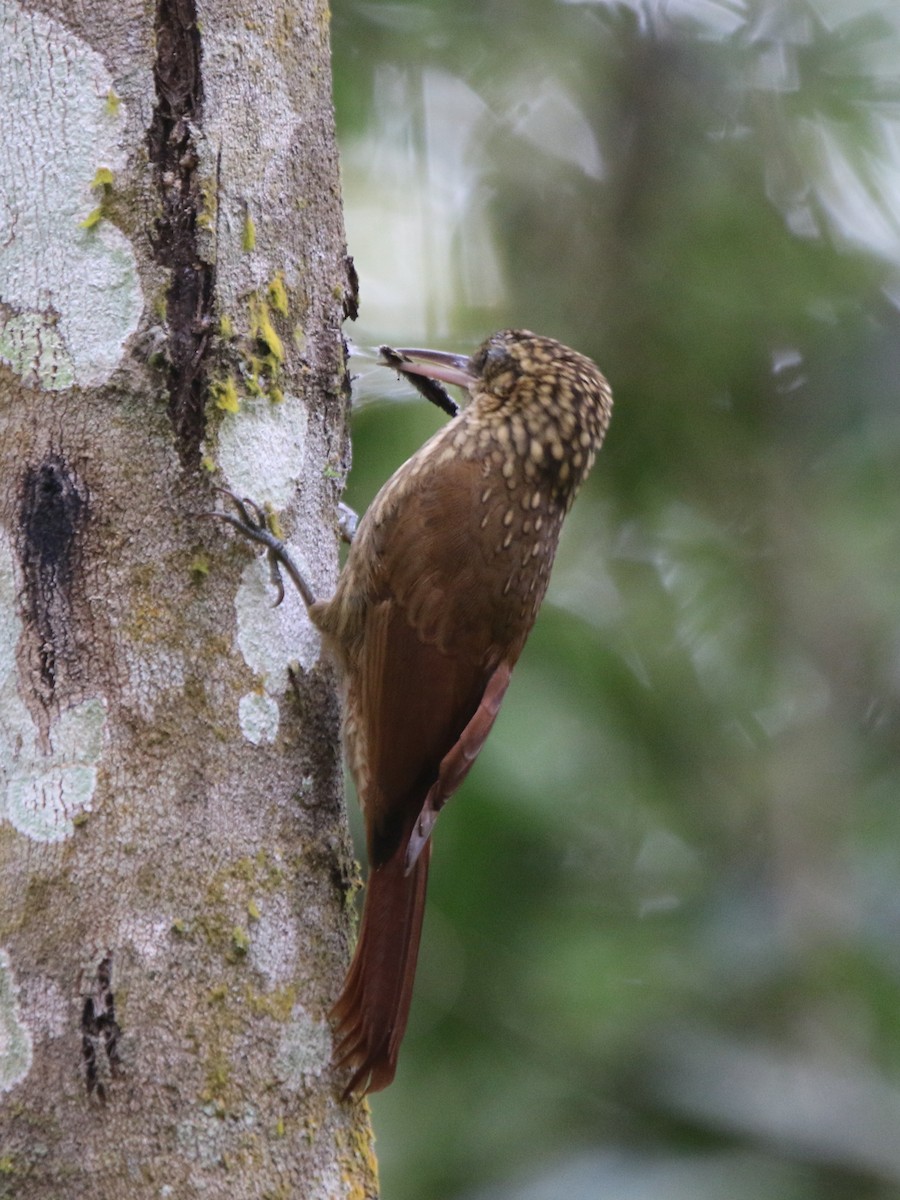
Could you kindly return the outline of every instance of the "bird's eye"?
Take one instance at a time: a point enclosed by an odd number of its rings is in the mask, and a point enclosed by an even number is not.
[[[499,379],[505,372],[509,372],[515,365],[508,346],[503,342],[495,338],[485,344],[476,359],[476,363],[480,374],[486,383],[490,385]]]

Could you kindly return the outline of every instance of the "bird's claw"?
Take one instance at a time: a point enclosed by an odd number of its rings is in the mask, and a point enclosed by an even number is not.
[[[271,518],[259,504],[247,497],[242,497],[224,487],[217,487],[218,491],[232,503],[237,511],[237,515],[224,511],[215,510],[201,515],[218,518],[229,524],[244,536],[265,548],[272,582],[278,593],[273,607],[278,607],[284,599],[285,591],[281,570],[282,566],[288,572],[307,605],[315,602],[311,590],[293,561],[284,543],[271,529]]]
[[[237,516],[227,512],[216,510],[206,512],[201,515],[222,520],[231,525],[248,538],[268,547],[276,542],[278,548],[283,548],[281,543],[270,529],[269,518],[263,509],[255,502],[247,497],[241,497],[223,486],[215,489],[232,502],[239,515]]]

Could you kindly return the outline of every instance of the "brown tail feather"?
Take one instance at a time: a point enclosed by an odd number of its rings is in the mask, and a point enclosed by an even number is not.
[[[384,865],[370,870],[359,939],[343,988],[330,1014],[335,1024],[335,1065],[354,1070],[343,1096],[379,1091],[389,1085],[394,1077],[398,1053],[407,1022],[415,974],[423,918],[431,845],[429,840],[411,872],[404,874],[405,846]]]

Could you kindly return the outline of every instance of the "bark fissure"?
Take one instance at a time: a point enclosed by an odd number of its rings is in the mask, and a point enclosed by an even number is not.
[[[26,467],[21,480],[19,514],[19,554],[24,580],[24,601],[28,624],[36,639],[37,692],[45,708],[51,704],[57,691],[63,664],[75,660],[75,649],[71,626],[72,588],[79,564],[79,536],[88,511],[88,493],[62,455],[51,453],[41,463]]]
[[[121,1062],[118,1050],[120,1031],[115,1015],[115,997],[111,986],[112,974],[112,958],[108,954],[98,966],[91,993],[85,997],[82,1013],[81,1029],[82,1033],[82,1055],[84,1063],[86,1087],[88,1094],[96,1093],[97,1098],[103,1103],[107,1102],[110,1082],[120,1074]]]
[[[159,0],[156,17],[156,55],[154,73],[157,101],[148,135],[150,160],[154,163],[163,212],[155,225],[154,251],[156,260],[172,272],[167,297],[168,369],[169,411],[181,460],[187,466],[198,465],[205,424],[206,368],[205,357],[209,343],[214,293],[214,267],[202,258],[198,243],[198,217],[202,204],[193,129],[201,123],[203,103],[200,41],[195,0]]]
[[[359,280],[353,256],[347,254],[345,260],[348,286],[343,297],[342,306],[344,319],[357,320],[359,311]]]

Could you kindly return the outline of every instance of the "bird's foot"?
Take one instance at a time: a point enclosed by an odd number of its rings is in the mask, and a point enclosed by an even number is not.
[[[249,498],[239,496],[227,489],[217,488],[234,506],[236,513],[216,510],[202,515],[220,519],[229,524],[245,537],[265,547],[273,584],[277,590],[276,608],[284,599],[284,585],[280,568],[285,570],[300,593],[307,607],[315,602],[315,598],[306,580],[294,562],[284,543],[273,530],[271,515]]]

